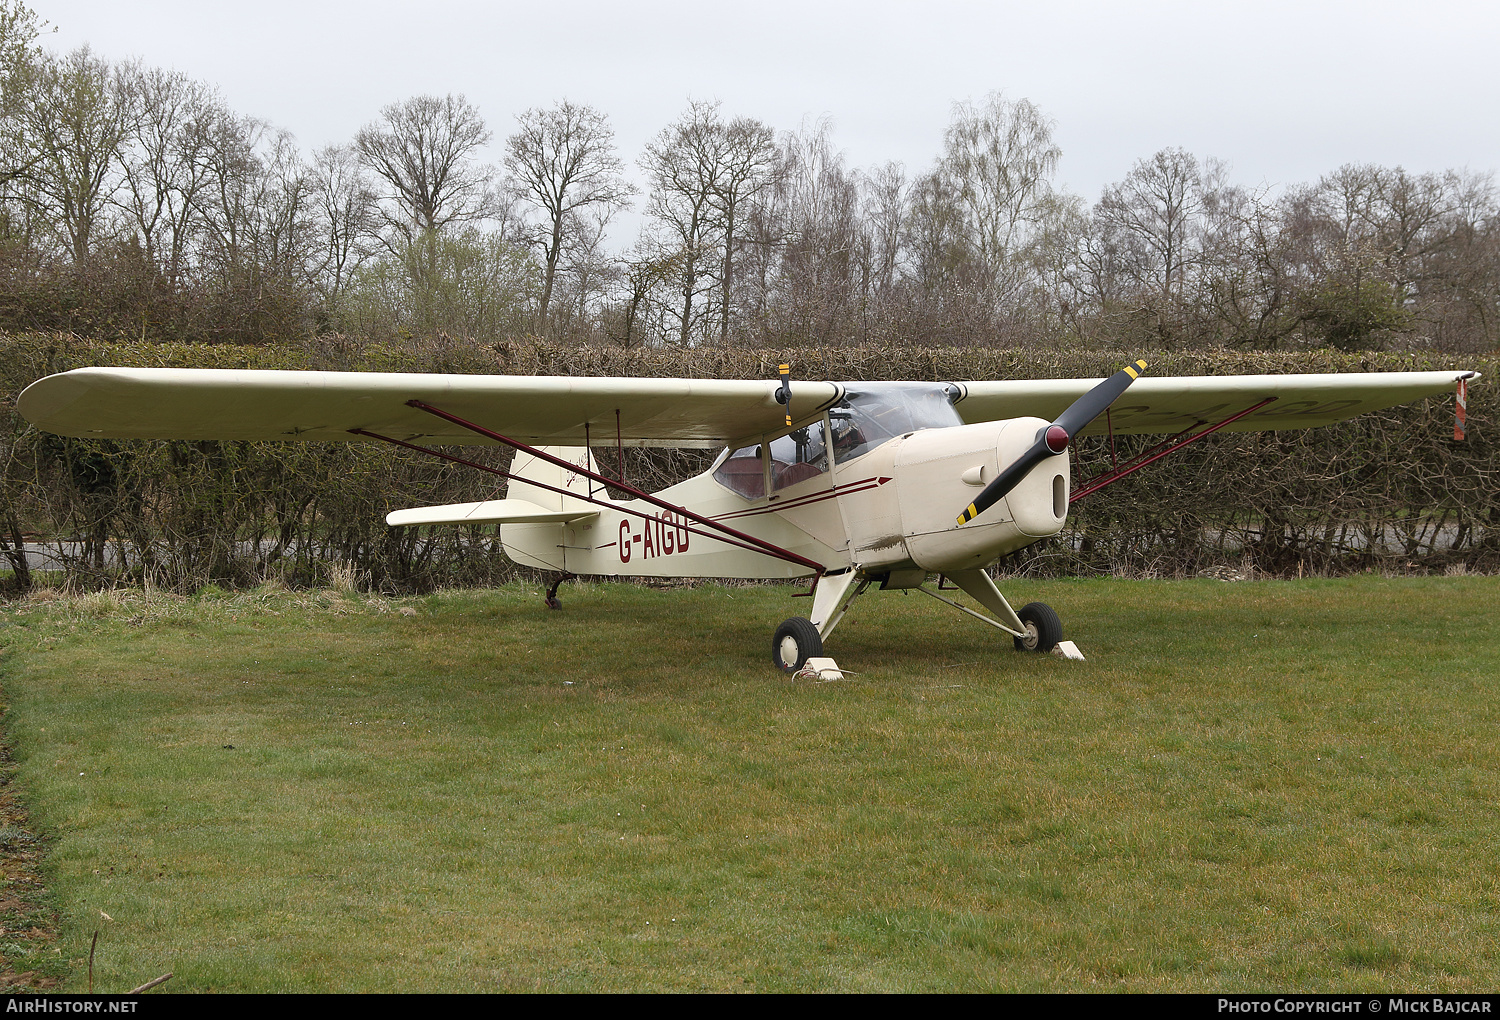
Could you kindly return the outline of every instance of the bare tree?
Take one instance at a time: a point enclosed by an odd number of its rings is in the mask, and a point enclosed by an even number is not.
[[[683,255],[682,251],[665,251],[647,235],[638,240],[632,253],[622,260],[623,331],[615,337],[628,346],[633,340],[643,318],[649,319],[650,294],[670,281],[680,278]]]
[[[1496,294],[1500,292],[1500,202],[1492,174],[1467,172],[1445,173],[1449,197],[1445,219],[1446,241],[1424,259],[1420,314],[1428,323],[1435,339],[1447,349],[1493,350],[1496,331]]]
[[[195,145],[206,183],[195,194],[194,207],[203,229],[204,238],[199,253],[200,263],[215,270],[224,280],[246,267],[254,255],[249,234],[261,169],[256,150],[265,137],[267,125],[258,119],[239,116],[226,109],[215,110],[199,127],[201,134]]]
[[[1303,257],[1308,269],[1315,273],[1326,273],[1342,261],[1357,275],[1366,268],[1379,248],[1382,167],[1346,164],[1308,188],[1293,192],[1288,199],[1290,225],[1300,233],[1304,242]]]
[[[20,118],[45,56],[35,43],[44,25],[31,10],[18,0],[0,0],[0,161],[0,186],[26,172],[32,158],[19,138]]]
[[[864,179],[866,217],[873,244],[873,261],[875,285],[881,293],[894,290],[904,255],[904,239],[908,224],[910,183],[902,164],[889,162]]]
[[[1069,275],[1073,267],[1073,255],[1077,248],[1077,240],[1087,222],[1087,205],[1081,197],[1062,190],[1052,190],[1037,212],[1037,227],[1029,245],[1032,279],[1026,293],[1022,309],[1038,323],[1043,323],[1054,316],[1058,324],[1077,329],[1081,309],[1070,297]]]
[[[40,67],[31,93],[20,111],[24,143],[32,155],[28,176],[41,202],[54,217],[75,262],[81,263],[88,258],[91,241],[116,185],[117,152],[129,129],[126,105],[111,66],[84,46],[65,56],[47,58]]]
[[[711,199],[719,214],[721,222],[723,257],[721,273],[720,343],[728,344],[732,303],[735,247],[745,242],[740,230],[746,204],[753,201],[761,192],[777,183],[783,171],[780,152],[774,142],[774,133],[768,125],[750,118],[736,118],[725,127],[720,169],[711,188]]]
[[[908,191],[908,202],[901,233],[903,248],[909,253],[911,280],[919,303],[952,319],[954,301],[967,287],[966,273],[973,263],[959,198],[951,178],[941,173],[928,173],[913,181]]]
[[[1099,312],[1108,312],[1122,300],[1129,280],[1126,255],[1117,232],[1111,229],[1095,210],[1091,216],[1083,217],[1073,238],[1070,263],[1063,277],[1071,298]]]
[[[858,185],[843,153],[834,146],[831,123],[825,119],[784,137],[781,149],[783,172],[760,206],[756,240],[764,251],[780,256],[772,286],[776,290],[768,307],[771,328],[781,334],[823,337],[852,337],[856,330],[856,297],[862,292],[867,250],[860,215]]]
[[[565,226],[564,256],[559,267],[559,276],[564,281],[563,288],[569,297],[567,313],[576,325],[574,334],[590,330],[589,309],[597,306],[598,299],[620,276],[620,267],[617,259],[606,252],[603,243],[608,222],[614,210],[596,206],[590,213],[570,215]]]
[[[351,146],[326,146],[314,155],[313,167],[315,200],[323,244],[319,280],[324,306],[331,312],[336,310],[354,272],[374,253],[373,244],[379,225],[378,197],[373,183],[363,172],[357,151]]]
[[[1403,169],[1347,164],[1288,201],[1288,233],[1295,233],[1303,269],[1305,302],[1328,323],[1330,303],[1359,312],[1352,325],[1356,332],[1366,326],[1365,335],[1349,335],[1346,342],[1364,342],[1379,329],[1399,331],[1419,326],[1450,346],[1485,346],[1493,313],[1495,288],[1494,247],[1497,213],[1493,184],[1488,176],[1453,172],[1413,175]]]
[[[1453,234],[1451,218],[1461,186],[1457,175],[1433,173],[1413,175],[1399,167],[1379,174],[1381,220],[1380,234],[1389,254],[1389,275],[1404,297],[1416,297],[1421,292],[1432,260],[1448,246]]]
[[[290,133],[279,131],[273,134],[259,163],[250,204],[250,238],[257,272],[299,289],[310,284],[319,267],[321,236],[317,214],[318,186],[315,175],[303,161]]]
[[[718,103],[693,102],[678,122],[663,130],[646,148],[640,162],[651,184],[648,212],[671,236],[671,242],[662,246],[680,251],[679,343],[689,344],[694,324],[694,301],[701,291],[702,264],[711,254],[711,248],[726,244],[720,235],[724,227],[715,198],[725,171],[729,144],[724,124],[718,115]]]
[[[544,283],[537,317],[539,330],[545,328],[557,269],[567,240],[568,216],[595,205],[610,210],[623,208],[634,190],[620,175],[622,165],[614,150],[613,134],[603,113],[565,100],[550,110],[532,109],[518,117],[519,130],[508,138],[505,166],[514,177],[523,198],[541,209],[545,218],[539,243],[544,261]]]
[[[382,121],[365,127],[356,135],[355,146],[362,164],[387,184],[386,197],[395,207],[385,212],[386,223],[408,242],[424,234],[434,234],[452,224],[471,223],[485,218],[489,211],[489,172],[475,161],[476,154],[492,137],[477,109],[461,95],[440,97],[423,95],[388,105],[381,112]]]
[[[1052,138],[1053,123],[1029,100],[1012,101],[993,91],[981,104],[961,103],[955,106],[953,120],[944,136],[945,153],[939,164],[962,211],[969,252],[979,260],[982,275],[997,300],[1013,302],[1033,253],[1029,250],[1039,233],[1061,151]]]
[[[1266,191],[1250,191],[1227,183],[1225,164],[1210,159],[1205,165],[1197,300],[1206,328],[1222,342],[1233,342],[1271,349],[1296,329],[1297,322],[1289,313],[1298,291],[1289,233],[1284,230],[1280,206],[1268,198]]]
[[[1194,238],[1197,217],[1202,207],[1202,183],[1200,165],[1195,157],[1181,149],[1163,149],[1149,159],[1138,161],[1124,181],[1107,188],[1095,212],[1105,228],[1116,232],[1121,246],[1129,255],[1131,271],[1139,283],[1154,290],[1160,302],[1159,316],[1170,316],[1175,299],[1182,291],[1189,271],[1196,261]]]
[[[120,78],[128,108],[129,131],[119,153],[124,184],[117,202],[123,209],[128,227],[136,232],[149,261],[159,266],[171,286],[179,286],[194,233],[200,193],[211,184],[206,149],[214,123],[232,117],[212,89],[181,74],[132,63],[122,69]]]

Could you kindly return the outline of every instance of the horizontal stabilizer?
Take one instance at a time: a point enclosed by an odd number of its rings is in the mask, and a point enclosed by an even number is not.
[[[551,510],[526,500],[514,499],[501,499],[478,502],[411,508],[391,512],[386,518],[386,523],[391,526],[450,523],[559,523],[575,521],[598,516],[598,511],[577,509]]]

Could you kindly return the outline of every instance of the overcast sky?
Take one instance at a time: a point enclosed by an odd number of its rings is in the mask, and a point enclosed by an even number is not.
[[[763,0],[738,7],[674,0],[557,3],[443,0],[262,0],[250,5],[198,0],[30,0],[31,7],[59,30],[45,44],[62,51],[87,43],[108,58],[138,57],[218,85],[231,108],[293,132],[305,150],[347,141],[387,103],[421,93],[462,93],[480,108],[496,136],[492,160],[521,110],[567,98],[605,111],[627,163],[693,99],[721,99],[727,114],[755,116],[781,131],[826,115],[852,166],[869,168],[894,159],[919,172],[932,165],[955,100],[978,99],[993,90],[1033,101],[1055,120],[1063,155],[1059,183],[1093,201],[1139,159],[1167,146],[1228,160],[1237,183],[1278,187],[1311,180],[1347,162],[1372,162],[1415,170],[1500,169],[1500,3],[1463,0],[1282,2],[1024,0],[898,2],[813,0]]]

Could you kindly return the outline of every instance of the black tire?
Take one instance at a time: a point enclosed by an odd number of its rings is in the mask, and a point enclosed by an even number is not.
[[[1051,652],[1062,639],[1062,628],[1059,617],[1051,607],[1044,603],[1035,602],[1028,604],[1018,611],[1017,615],[1031,634],[1026,638],[1014,638],[1015,650],[1022,651]]]
[[[800,669],[809,657],[820,656],[822,652],[821,638],[816,627],[809,620],[802,618],[791,618],[784,621],[776,630],[772,647],[772,660],[779,670],[789,673]]]

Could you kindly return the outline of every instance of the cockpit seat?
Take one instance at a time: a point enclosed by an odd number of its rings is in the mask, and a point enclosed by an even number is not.
[[[801,463],[785,465],[773,461],[773,472],[775,476],[775,488],[779,489],[788,487],[802,481],[816,477],[823,473],[819,468],[809,463]]]
[[[728,458],[714,473],[714,477],[719,483],[746,498],[758,498],[765,495],[765,485],[762,459],[754,456],[746,457]]]

